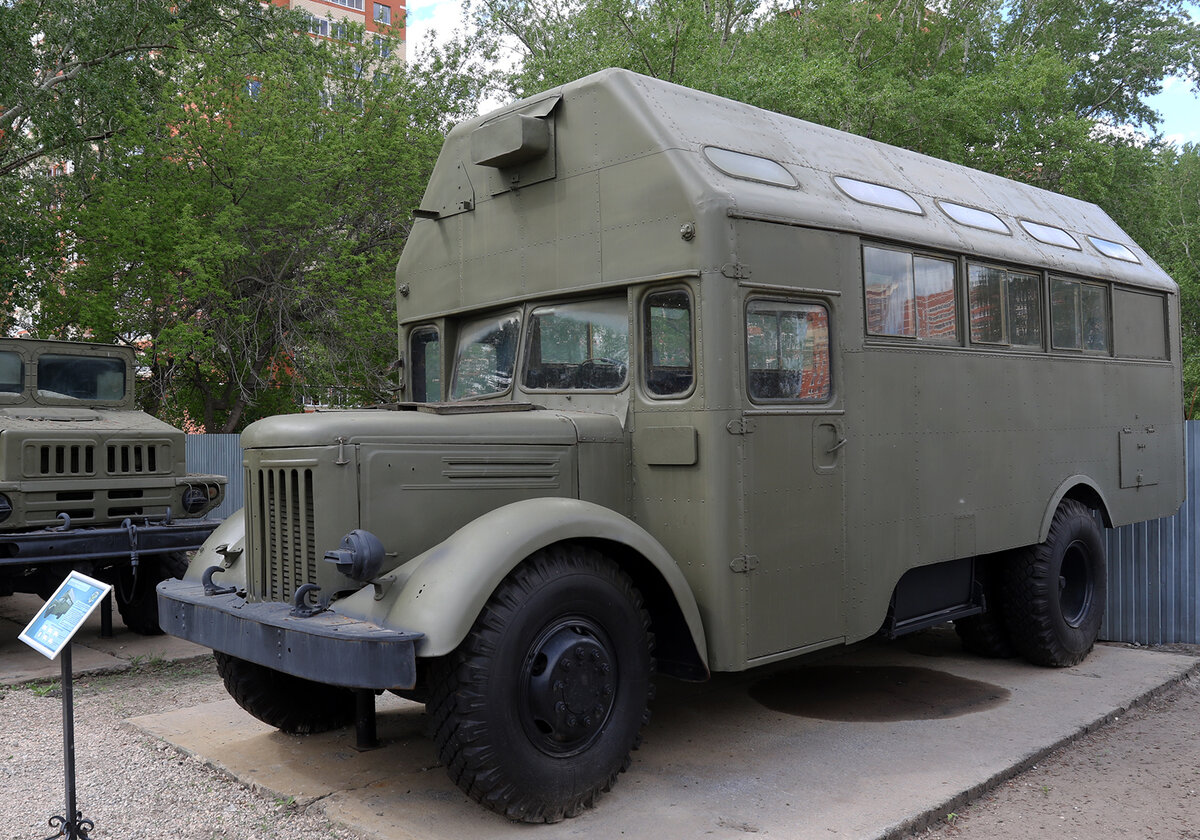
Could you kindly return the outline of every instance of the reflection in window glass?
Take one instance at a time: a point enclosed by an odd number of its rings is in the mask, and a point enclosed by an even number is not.
[[[1109,320],[1107,287],[1054,277],[1051,286],[1051,307],[1052,337],[1055,348],[1082,350],[1097,352],[1109,352],[1111,345],[1111,328]]]
[[[440,376],[441,368],[441,351],[438,331],[431,327],[423,327],[413,331],[410,338],[411,376],[413,392],[412,399],[416,402],[435,402],[441,400],[442,392]]]
[[[957,341],[957,313],[955,292],[956,268],[954,261],[914,256],[913,261],[915,288],[915,306],[918,338],[933,341]]]
[[[874,335],[914,336],[913,299],[914,295],[912,260],[911,253],[868,246],[863,247],[864,284],[867,332]]]
[[[1109,351],[1109,323],[1107,307],[1107,293],[1104,287],[1088,284],[1080,284],[1080,310],[1083,350],[1105,352]]]
[[[519,331],[519,317],[516,312],[465,323],[460,333],[451,390],[451,400],[459,400],[503,393],[508,390],[512,382]]]
[[[628,366],[628,320],[625,297],[570,304],[539,308],[531,314],[529,328],[529,344],[526,355],[524,386],[528,388],[563,390],[601,390],[618,388],[624,385]]]
[[[1040,278],[1036,275],[1008,272],[1008,307],[1009,341],[1013,346],[1034,347],[1043,347]]]
[[[21,393],[23,389],[23,361],[18,353],[5,351],[0,353],[0,393]]]
[[[86,401],[118,401],[124,399],[126,384],[126,363],[120,358],[91,357],[63,354],[45,354],[38,357],[37,378],[38,396],[59,399],[76,399]]]
[[[751,301],[747,308],[746,327],[748,374],[748,388],[751,398],[757,400],[783,400],[795,402],[825,402],[831,395],[828,312],[824,306],[764,301]]]
[[[646,297],[643,311],[645,387],[651,395],[663,397],[683,395],[691,389],[694,379],[692,341],[692,319],[690,295],[684,289],[652,293]]]
[[[1003,269],[973,264],[969,268],[969,300],[971,340],[978,343],[1005,343],[1003,307],[1006,273]]]
[[[1056,278],[1051,281],[1051,310],[1052,336],[1054,347],[1061,349],[1081,349],[1079,324],[1079,283],[1061,280]]]

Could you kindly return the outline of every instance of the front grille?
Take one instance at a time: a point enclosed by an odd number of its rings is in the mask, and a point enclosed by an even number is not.
[[[109,444],[107,448],[107,470],[109,475],[129,475],[152,474],[158,472],[160,464],[158,446],[153,444],[135,443],[128,444]]]
[[[256,479],[259,532],[258,542],[265,601],[288,601],[300,584],[316,580],[317,564],[314,527],[313,474],[310,468],[258,469]]]
[[[95,447],[91,444],[44,444],[37,447],[33,473],[34,477],[87,476],[95,474]]]

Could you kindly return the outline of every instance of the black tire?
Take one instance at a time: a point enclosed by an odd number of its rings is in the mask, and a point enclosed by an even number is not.
[[[1102,532],[1091,510],[1079,502],[1068,499],[1062,502],[1055,513],[1046,542],[1014,552],[1004,568],[1003,604],[1007,630],[1016,649],[1031,663],[1052,667],[1063,667],[1079,664],[1089,653],[1098,637],[1106,600],[1106,566]]]
[[[140,560],[136,574],[129,565],[116,569],[114,590],[117,607],[123,622],[132,631],[141,635],[159,635],[163,633],[159,623],[156,587],[158,583],[169,578],[182,578],[188,567],[188,557],[184,552],[148,556]]]
[[[438,752],[452,780],[474,800],[513,820],[533,823],[556,822],[590,807],[629,765],[653,698],[653,640],[640,594],[620,568],[594,550],[568,545],[545,548],[513,571],[496,589],[461,646],[432,667],[428,714]]]
[[[955,628],[965,650],[969,653],[987,658],[1012,658],[1018,654],[1012,642],[1005,624],[1002,603],[1002,589],[997,571],[1006,558],[1002,557],[990,557],[976,562],[988,564],[980,568],[979,575],[984,594],[985,609],[983,613],[955,621]]]
[[[310,681],[219,652],[214,652],[218,671],[230,696],[246,711],[258,719],[289,734],[314,734],[346,726],[355,720],[355,694],[349,689]]]

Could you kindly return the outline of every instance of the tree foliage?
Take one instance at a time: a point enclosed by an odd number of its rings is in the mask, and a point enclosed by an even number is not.
[[[445,130],[470,107],[483,74],[464,71],[461,49],[428,54],[410,68],[396,56],[395,45],[364,38],[361,29],[346,27],[337,41],[297,33],[301,20],[282,18],[273,30],[228,31],[209,40],[201,60],[178,60],[161,79],[151,107],[121,112],[122,132],[107,139],[104,156],[89,175],[61,185],[60,227],[69,230],[70,259],[35,269],[31,279],[37,295],[29,330],[43,336],[87,335],[137,345],[148,380],[142,389],[149,409],[170,420],[200,422],[210,431],[234,431],[259,415],[298,408],[301,394],[320,402],[370,402],[389,396],[383,372],[395,354],[393,270]]]

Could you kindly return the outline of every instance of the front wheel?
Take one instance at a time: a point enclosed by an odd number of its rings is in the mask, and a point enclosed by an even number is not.
[[[131,565],[117,569],[114,589],[118,610],[125,625],[132,631],[141,635],[159,635],[163,633],[159,623],[156,587],[159,582],[171,578],[182,578],[188,567],[188,555],[182,551],[150,556],[141,560],[136,571]]]
[[[288,674],[214,650],[218,672],[230,696],[246,711],[263,722],[289,734],[314,734],[346,726],[355,720],[355,695],[350,689],[318,683]]]
[[[613,563],[594,550],[575,546],[555,546],[539,552],[513,571],[496,589],[461,646],[434,666],[427,709],[439,755],[454,782],[477,802],[516,821],[555,822],[582,812],[626,769],[643,725],[648,721],[654,664],[648,616],[630,579]]]
[[[1106,600],[1106,566],[1102,532],[1091,510],[1079,502],[1068,499],[1061,503],[1053,518],[1047,539],[1042,543],[1014,552],[1004,569],[1003,606],[1006,626],[1013,644],[1026,659],[1035,664],[1056,667],[1074,666],[1084,659],[1098,638]]]

